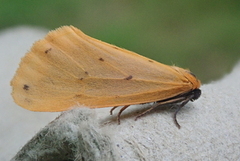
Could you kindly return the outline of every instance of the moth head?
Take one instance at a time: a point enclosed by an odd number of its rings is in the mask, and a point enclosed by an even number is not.
[[[201,90],[200,89],[196,89],[192,91],[193,98],[190,100],[193,101],[197,99],[201,96]]]

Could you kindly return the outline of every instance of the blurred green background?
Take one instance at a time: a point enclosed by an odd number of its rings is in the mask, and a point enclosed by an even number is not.
[[[16,0],[0,0],[0,29],[21,25],[40,26],[51,30],[63,25],[73,25],[80,29],[87,34],[93,37],[138,53],[165,64],[179,66],[184,68],[188,68],[204,83],[221,78],[225,74],[229,72],[240,59],[240,1],[223,1],[183,0],[179,1],[169,0],[153,0],[149,1],[137,0],[123,0],[119,1],[107,0],[92,0],[88,1],[72,0],[44,0],[38,1],[26,0],[22,1]]]

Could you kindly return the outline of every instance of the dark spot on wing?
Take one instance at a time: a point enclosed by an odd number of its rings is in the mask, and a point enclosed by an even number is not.
[[[23,89],[25,90],[29,90],[29,86],[25,84],[24,83]]]
[[[125,80],[129,80],[133,78],[133,77],[134,76],[130,75],[127,77],[123,79]]]
[[[83,80],[85,78],[80,78],[80,80]]]
[[[104,59],[103,58],[99,58],[100,61],[104,61]]]
[[[86,74],[88,75],[89,74],[86,70],[85,73]]]
[[[152,63],[154,62],[151,60],[147,60]]]
[[[52,48],[50,48],[46,50],[45,51],[46,54],[52,50]]]
[[[187,72],[196,78],[196,75],[194,74],[190,71]]]

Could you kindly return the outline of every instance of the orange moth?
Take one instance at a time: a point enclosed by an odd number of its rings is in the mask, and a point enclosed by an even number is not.
[[[16,103],[26,109],[33,111],[62,111],[70,109],[73,106],[78,104],[92,108],[113,107],[111,113],[117,106],[123,106],[118,115],[118,120],[120,124],[120,115],[130,105],[154,102],[156,103],[137,117],[141,116],[159,106],[165,105],[178,107],[174,115],[175,124],[180,128],[176,118],[176,114],[187,102],[197,100],[201,96],[200,81],[190,71],[174,66],[165,65],[127,50],[118,47],[93,38],[86,35],[78,29],[72,26],[64,26],[48,33],[45,38],[36,42],[28,53],[22,59],[14,77],[11,82],[12,89],[12,95]]]

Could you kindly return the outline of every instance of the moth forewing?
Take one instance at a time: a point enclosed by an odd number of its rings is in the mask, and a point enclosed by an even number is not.
[[[22,60],[16,73],[11,82],[12,88],[12,95],[16,103],[25,108],[34,111],[63,111],[68,109],[77,104],[87,106],[91,108],[99,108],[113,106],[122,106],[126,107],[121,112],[130,105],[152,102],[159,102],[180,96],[185,93],[199,89],[200,85],[200,81],[189,71],[178,67],[165,65],[135,53],[101,41],[88,36],[73,26],[64,26],[48,33],[45,38],[36,42],[31,49]]]

